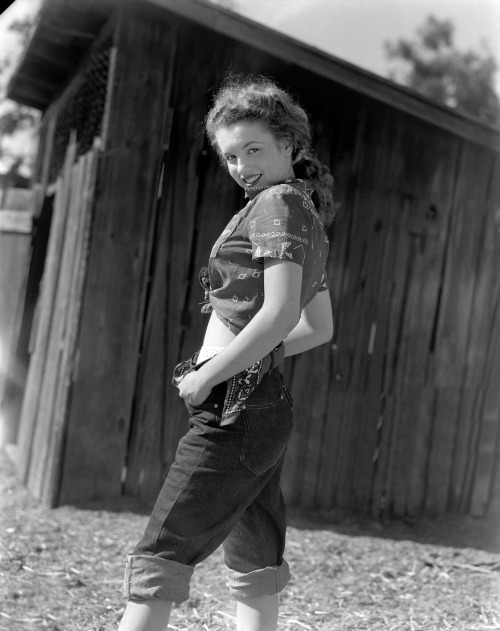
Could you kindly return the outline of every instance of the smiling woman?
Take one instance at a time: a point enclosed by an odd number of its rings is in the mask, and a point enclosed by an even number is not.
[[[211,313],[201,350],[175,368],[173,380],[190,414],[190,430],[180,441],[176,455],[145,532],[126,564],[125,593],[129,600],[120,631],[163,631],[167,625],[172,603],[188,599],[190,579],[195,566],[223,543],[230,592],[237,602],[238,631],[274,631],[278,618],[278,596],[291,577],[284,555],[286,522],[280,479],[283,460],[292,429],[292,401],[278,367],[286,355],[294,355],[329,341],[333,332],[331,304],[325,276],[328,242],[322,219],[332,216],[332,177],[310,150],[310,131],[306,113],[287,94],[268,79],[248,77],[228,82],[216,97],[206,122],[207,134],[231,177],[247,192],[248,204],[233,217],[211,249],[208,266],[199,275],[208,300],[201,311]]]

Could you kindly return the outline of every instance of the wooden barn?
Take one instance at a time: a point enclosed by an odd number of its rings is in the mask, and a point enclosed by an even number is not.
[[[500,206],[499,131],[336,58],[202,0],[45,0],[35,32],[10,86],[10,98],[43,110],[40,146],[34,182],[44,193],[36,210],[32,264],[26,276],[26,298],[19,314],[18,356],[29,350],[30,360],[17,431],[17,463],[20,476],[36,496],[51,506],[131,495],[148,502],[156,496],[186,424],[182,402],[170,384],[173,366],[199,347],[206,322],[198,304],[204,299],[196,277],[224,224],[245,203],[241,193],[221,169],[200,128],[213,94],[228,70],[268,74],[297,95],[314,122],[315,147],[336,175],[340,218],[329,230],[331,249],[328,270],[335,315],[335,341],[286,362],[284,370],[295,399],[296,426],[286,461],[282,488],[289,503],[303,508],[352,510],[374,516],[416,516],[458,512],[485,515],[492,506],[500,445]]]

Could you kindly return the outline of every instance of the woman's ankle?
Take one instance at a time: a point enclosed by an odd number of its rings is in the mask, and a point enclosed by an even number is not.
[[[278,622],[279,598],[278,594],[261,596],[237,601],[237,631],[276,631]]]
[[[120,623],[118,631],[166,631],[168,626],[172,603],[168,601],[157,599],[143,601],[128,601],[124,614]]]

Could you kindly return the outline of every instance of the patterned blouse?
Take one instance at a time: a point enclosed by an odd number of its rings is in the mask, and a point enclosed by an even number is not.
[[[264,299],[264,261],[267,257],[292,261],[302,266],[303,270],[300,303],[301,310],[313,299],[317,292],[327,289],[325,269],[329,246],[324,227],[311,198],[314,189],[307,180],[293,179],[269,187],[246,189],[250,200],[244,208],[233,217],[215,243],[210,254],[209,267],[201,269],[200,280],[206,291],[206,297],[218,317],[233,333],[238,334],[262,307]],[[203,307],[202,312],[212,311],[210,307]]]

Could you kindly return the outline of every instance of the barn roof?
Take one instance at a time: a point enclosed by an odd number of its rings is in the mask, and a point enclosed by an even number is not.
[[[271,29],[230,11],[222,9],[204,0],[135,0],[171,12],[212,30],[233,38],[321,76],[460,136],[496,150],[500,149],[500,130],[486,125],[478,119],[432,101],[413,91],[324,52],[314,47]],[[9,85],[8,97],[19,102],[42,110],[46,109],[77,69],[82,57],[97,37],[115,7],[117,0],[44,0],[36,27],[22,59]]]

